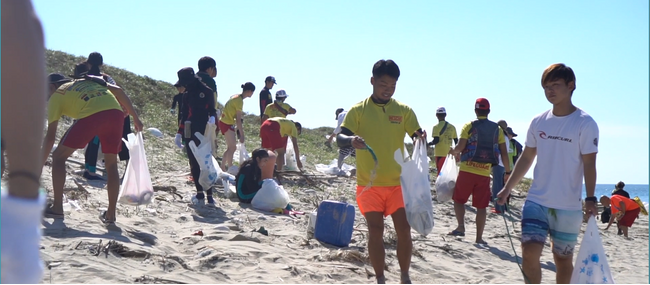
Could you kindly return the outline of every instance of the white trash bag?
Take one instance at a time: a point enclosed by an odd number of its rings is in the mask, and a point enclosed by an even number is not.
[[[459,173],[456,160],[454,155],[448,155],[444,162],[435,184],[438,202],[445,202],[451,200],[453,195],[456,183],[457,178]]]
[[[236,149],[233,155],[233,162],[238,161],[240,166],[242,165],[244,161],[249,159],[251,157],[250,156],[245,147],[245,143],[237,143]]]
[[[615,284],[607,261],[607,257],[604,250],[595,217],[591,216],[588,221],[586,230],[583,237],[572,274],[570,283],[575,284]]]
[[[297,165],[297,162],[295,152],[292,141],[290,137],[286,138],[288,140],[286,148],[285,159],[285,163],[284,170],[293,171],[300,171],[300,170]]]
[[[195,135],[201,144],[197,147],[194,141],[190,141],[188,144],[194,155],[199,165],[200,169],[199,183],[205,191],[217,183],[219,178],[219,174],[221,170],[218,164],[212,154],[211,135],[209,134],[205,137],[196,131]]]
[[[401,165],[401,174],[400,178],[407,219],[412,228],[422,235],[425,236],[431,232],[434,226],[433,211],[433,205],[428,174],[429,172],[426,147],[422,141],[417,139],[414,148],[413,159],[411,160],[398,148],[394,153],[394,158],[397,163]]]
[[[118,201],[123,204],[136,206],[149,204],[152,200],[154,192],[149,171],[143,142],[142,132],[138,132],[137,135],[132,133],[127,136],[128,140],[123,140],[128,149],[129,149],[130,157],[124,178],[120,188],[120,192],[118,197]]]
[[[217,129],[217,128],[216,124],[207,124],[204,133],[207,140],[208,136],[211,144],[211,147],[213,156],[217,157],[218,155],[217,151],[218,147],[218,141],[216,133]]]
[[[290,201],[289,196],[282,186],[278,185],[276,181],[272,179],[264,179],[263,183],[261,188],[252,199],[251,204],[254,208],[265,211],[272,211],[275,209],[280,208],[284,209]]]
[[[343,164],[340,170],[338,167],[338,161],[337,159],[333,159],[329,165],[321,164],[316,164],[315,167],[316,171],[327,174],[333,175],[337,175],[342,171],[349,175],[350,171],[354,169],[354,167],[348,164],[344,163]],[[304,160],[303,163],[304,165]]]

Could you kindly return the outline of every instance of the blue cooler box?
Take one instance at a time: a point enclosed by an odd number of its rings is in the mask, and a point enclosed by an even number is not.
[[[348,246],[351,240],[355,217],[355,207],[351,204],[334,201],[322,201],[319,206],[317,212],[316,226],[314,232],[314,237],[318,240],[335,246],[344,247]]]

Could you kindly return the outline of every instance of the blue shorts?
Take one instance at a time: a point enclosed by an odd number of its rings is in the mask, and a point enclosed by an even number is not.
[[[547,236],[550,232],[553,253],[562,256],[571,256],[575,248],[583,219],[583,212],[580,210],[566,210],[552,209],[527,200],[522,209],[522,231],[521,240],[522,244],[531,242],[544,244]]]

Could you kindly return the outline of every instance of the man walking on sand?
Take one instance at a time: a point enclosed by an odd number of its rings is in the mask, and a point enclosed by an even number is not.
[[[476,237],[475,244],[488,245],[482,238],[487,216],[486,209],[489,205],[491,199],[490,186],[490,175],[492,166],[498,164],[500,156],[503,161],[508,161],[504,134],[499,128],[498,124],[487,119],[490,109],[489,101],[485,98],[478,98],[475,103],[475,113],[478,119],[464,125],[462,129],[459,144],[448,152],[456,156],[461,162],[456,184],[452,198],[454,202],[454,210],[458,224],[457,228],[447,235],[465,236],[465,204],[471,195],[473,200],[472,205],[477,209],[476,220]],[[511,171],[509,165],[505,165],[505,175],[503,179],[507,179]]]
[[[455,145],[458,144],[458,138],[455,126],[451,124],[445,120],[446,116],[446,109],[443,107],[439,107],[436,111],[436,116],[439,122],[433,129],[431,135],[433,138],[432,142],[428,143],[429,146],[435,146],[434,151],[434,158],[436,165],[437,170],[437,174],[439,175],[447,155],[452,145],[452,140]]]
[[[384,269],[385,263],[385,250],[383,242],[384,217],[391,215],[397,235],[397,254],[401,275],[401,283],[410,285],[409,271],[412,253],[411,228],[407,220],[400,181],[401,168],[394,158],[395,151],[404,147],[404,137],[406,133],[413,138],[426,140],[426,133],[422,131],[415,114],[410,107],[392,98],[400,72],[399,68],[393,60],[380,60],[374,64],[370,81],[373,87],[372,95],[352,107],[346,115],[340,132],[337,136],[337,143],[340,148],[352,146],[357,149],[357,203],[367,222],[369,234],[368,249],[370,260],[376,275],[377,283],[381,284],[385,283]],[[371,173],[375,167],[375,162],[368,148],[372,148],[377,158],[376,179],[371,182]],[[372,187],[366,187],[372,182]]]
[[[556,268],[556,283],[569,283],[573,270],[573,254],[583,219],[581,192],[583,176],[586,190],[585,209],[589,215],[597,215],[597,199],[594,195],[596,180],[596,155],[598,151],[598,126],[592,117],[572,104],[572,94],[576,87],[576,79],[572,69],[561,63],[550,65],[543,73],[541,82],[547,100],[553,105],[552,109],[544,112],[534,117],[529,127],[523,153],[516,164],[511,178],[498,195],[498,203],[503,205],[514,186],[520,181],[531,166],[537,155],[537,161],[534,171],[534,179],[523,207],[521,221],[522,263],[523,271],[528,283],[541,283],[541,273],[540,258],[548,234],[550,233],[552,250]]]

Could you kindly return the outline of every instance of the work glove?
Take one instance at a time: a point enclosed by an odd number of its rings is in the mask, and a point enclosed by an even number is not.
[[[184,147],[182,143],[182,139],[181,134],[176,133],[178,134],[175,135],[175,140],[174,140],[177,147],[182,148]]]
[[[210,116],[208,122],[210,124],[215,124],[215,120],[216,121],[214,116]]]
[[[170,112],[173,116],[175,113],[175,109],[170,109]]]
[[[326,147],[327,147],[331,150],[332,149],[331,142],[329,141],[327,141],[324,143]]]

